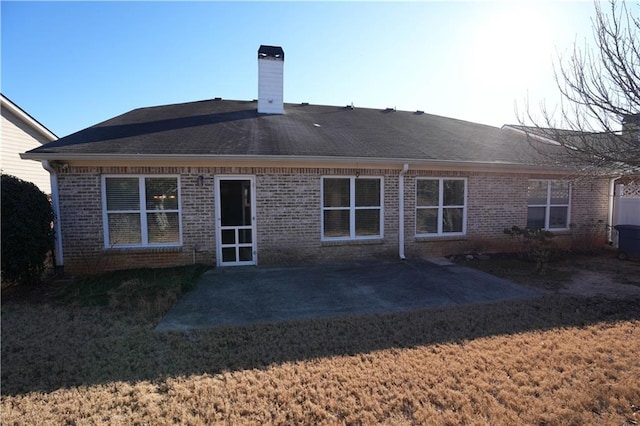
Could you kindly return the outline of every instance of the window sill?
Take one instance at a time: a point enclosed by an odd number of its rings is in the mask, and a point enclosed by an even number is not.
[[[158,246],[136,247],[116,247],[104,248],[103,250],[108,253],[161,253],[180,252],[183,250],[183,246]]]
[[[415,236],[414,241],[419,243],[422,242],[446,241],[467,241],[469,236],[465,235],[445,235],[423,236]]]
[[[374,238],[372,239],[363,239],[349,240],[321,241],[321,247],[347,246],[368,245],[382,245],[386,241],[382,238]]]

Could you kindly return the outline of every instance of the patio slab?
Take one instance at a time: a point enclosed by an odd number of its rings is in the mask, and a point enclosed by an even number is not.
[[[275,267],[230,267],[213,269],[203,274],[196,288],[182,297],[157,325],[156,331],[183,330],[224,326],[244,325],[253,323],[405,311],[424,308],[454,305],[484,303],[502,300],[538,297],[541,293],[477,270],[443,262],[439,265],[425,260],[414,259],[403,261],[383,261],[340,264]]]

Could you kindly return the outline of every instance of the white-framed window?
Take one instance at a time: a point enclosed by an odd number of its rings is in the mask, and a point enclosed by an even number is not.
[[[416,183],[416,236],[438,236],[461,235],[466,234],[466,227],[467,209],[466,205],[467,193],[467,178],[417,178]]]
[[[322,215],[321,226],[322,240],[348,240],[381,238],[383,234],[383,179],[379,177],[323,177],[321,183]]]
[[[102,179],[102,201],[105,247],[139,247],[178,246],[182,244],[180,189],[180,180],[178,176],[156,175],[145,176],[135,175],[104,175]]]
[[[554,180],[529,180],[528,187],[528,203],[527,222],[526,227],[530,229],[561,230],[569,229],[571,185],[568,181]]]

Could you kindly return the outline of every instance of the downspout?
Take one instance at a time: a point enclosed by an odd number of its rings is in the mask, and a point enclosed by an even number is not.
[[[608,243],[613,243],[613,237],[614,233],[613,228],[614,224],[613,222],[614,220],[613,215],[614,211],[615,195],[615,181],[619,178],[610,178],[609,193],[608,215],[607,220],[607,237]]]
[[[402,169],[399,174],[399,186],[398,190],[399,192],[398,196],[399,204],[398,224],[399,242],[399,256],[401,260],[405,260],[404,230],[404,177],[409,168],[409,164],[405,163]]]
[[[50,175],[51,193],[52,206],[54,213],[55,248],[55,259],[56,263],[55,270],[56,275],[64,273],[64,262],[60,217],[59,198],[57,174],[55,170],[47,160],[43,160],[42,163],[43,168],[48,171]]]

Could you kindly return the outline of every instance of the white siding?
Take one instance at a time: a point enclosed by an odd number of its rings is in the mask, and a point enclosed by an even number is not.
[[[3,174],[13,175],[21,179],[32,182],[38,186],[44,193],[49,194],[51,193],[49,173],[43,168],[40,162],[29,160],[22,160],[18,155],[50,141],[42,135],[34,130],[23,121],[3,107],[1,113],[0,142],[0,166]]]
[[[283,105],[283,71],[284,61],[275,59],[258,59],[259,71],[258,104],[258,113],[283,114],[284,110]]]

